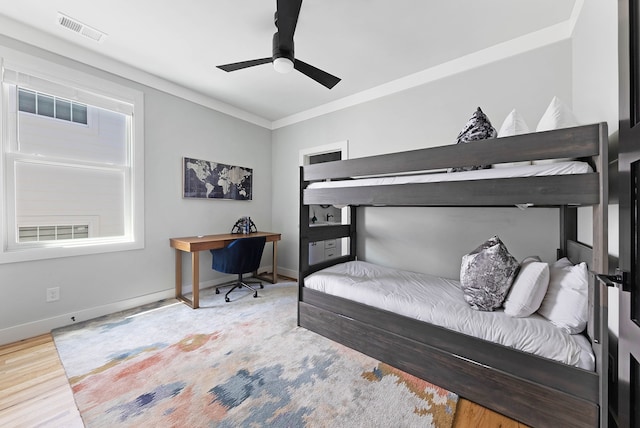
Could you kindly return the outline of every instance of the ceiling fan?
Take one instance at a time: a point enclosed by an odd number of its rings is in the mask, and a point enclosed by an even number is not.
[[[277,30],[273,37],[273,48],[271,57],[263,58],[216,66],[225,71],[229,72],[268,63],[273,63],[274,69],[279,72],[286,73],[295,69],[321,84],[329,89],[333,88],[341,79],[302,61],[294,57],[294,43],[293,38],[301,7],[302,0],[277,0],[277,9],[275,13],[274,20]]]

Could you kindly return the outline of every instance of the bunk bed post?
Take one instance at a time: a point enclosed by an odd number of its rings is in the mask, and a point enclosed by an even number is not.
[[[357,223],[356,219],[357,213],[357,206],[349,206],[350,214],[350,220],[349,218],[350,224],[349,234],[350,242],[350,255],[353,260],[357,260]]]
[[[300,176],[299,181],[300,185],[299,190],[299,249],[298,290],[298,301],[302,301],[302,288],[304,284],[304,277],[309,269],[309,218],[310,206],[303,203],[304,197],[303,198],[304,189],[308,183],[304,182],[304,167],[300,166],[299,171]],[[298,307],[297,325],[300,326],[300,319],[299,304]]]
[[[606,285],[601,281],[597,279],[596,275],[591,272],[589,278],[589,296],[590,302],[589,315],[589,319],[594,321],[595,325],[588,333],[593,334],[592,347],[596,361],[596,372],[599,374],[598,379],[599,403],[599,428],[605,428],[608,426],[609,414],[609,350],[608,313],[608,290]],[[592,302],[599,302],[596,308]]]
[[[608,202],[609,198],[608,189],[608,175],[605,173],[600,173],[599,196],[600,203],[593,206],[593,248],[597,250],[593,254],[593,259],[591,269],[596,272],[602,274],[607,274],[609,270],[608,263]],[[594,157],[595,168],[599,172],[606,172],[608,169],[608,128],[606,123],[600,123],[599,130],[599,155]]]
[[[568,256],[568,241],[577,241],[577,208],[564,205],[560,206],[560,207],[560,246],[558,250],[557,259]]]
[[[599,123],[599,155],[594,158],[595,168],[600,173],[599,192],[599,203],[593,206],[592,226],[593,230],[593,257],[591,271],[603,274],[609,274],[608,229],[608,203],[609,199],[608,186],[608,143],[608,130],[607,123]],[[608,288],[602,281],[595,280],[591,274],[591,280],[595,281],[592,287],[594,300],[589,302],[597,302],[597,307],[592,308],[597,314],[595,320],[600,335],[594,340],[593,349],[596,356],[596,370],[599,374],[600,422],[600,428],[608,426],[608,373],[609,369],[608,334]]]

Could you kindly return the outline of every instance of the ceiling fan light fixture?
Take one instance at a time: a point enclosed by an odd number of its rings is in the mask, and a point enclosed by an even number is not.
[[[294,65],[292,60],[288,58],[284,57],[278,57],[273,60],[273,66],[276,71],[280,73],[288,73],[292,71],[294,69]]]

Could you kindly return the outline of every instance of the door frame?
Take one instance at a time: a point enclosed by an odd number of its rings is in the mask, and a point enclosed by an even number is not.
[[[619,427],[625,427],[640,423],[640,411],[638,403],[640,396],[640,310],[640,281],[638,259],[638,240],[640,233],[638,229],[638,182],[633,182],[632,166],[640,167],[640,6],[637,0],[618,0],[619,121],[618,189],[619,195],[619,247],[620,271],[617,277],[619,288],[619,324],[617,377],[618,385],[617,421]]]

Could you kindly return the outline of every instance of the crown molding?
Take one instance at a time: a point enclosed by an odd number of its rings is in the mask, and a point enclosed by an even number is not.
[[[407,76],[358,93],[272,122],[272,130],[292,125],[300,122],[384,97],[445,78],[449,76],[464,72],[568,39],[571,37],[582,5],[583,0],[578,0],[569,20],[490,47],[455,59]]]

